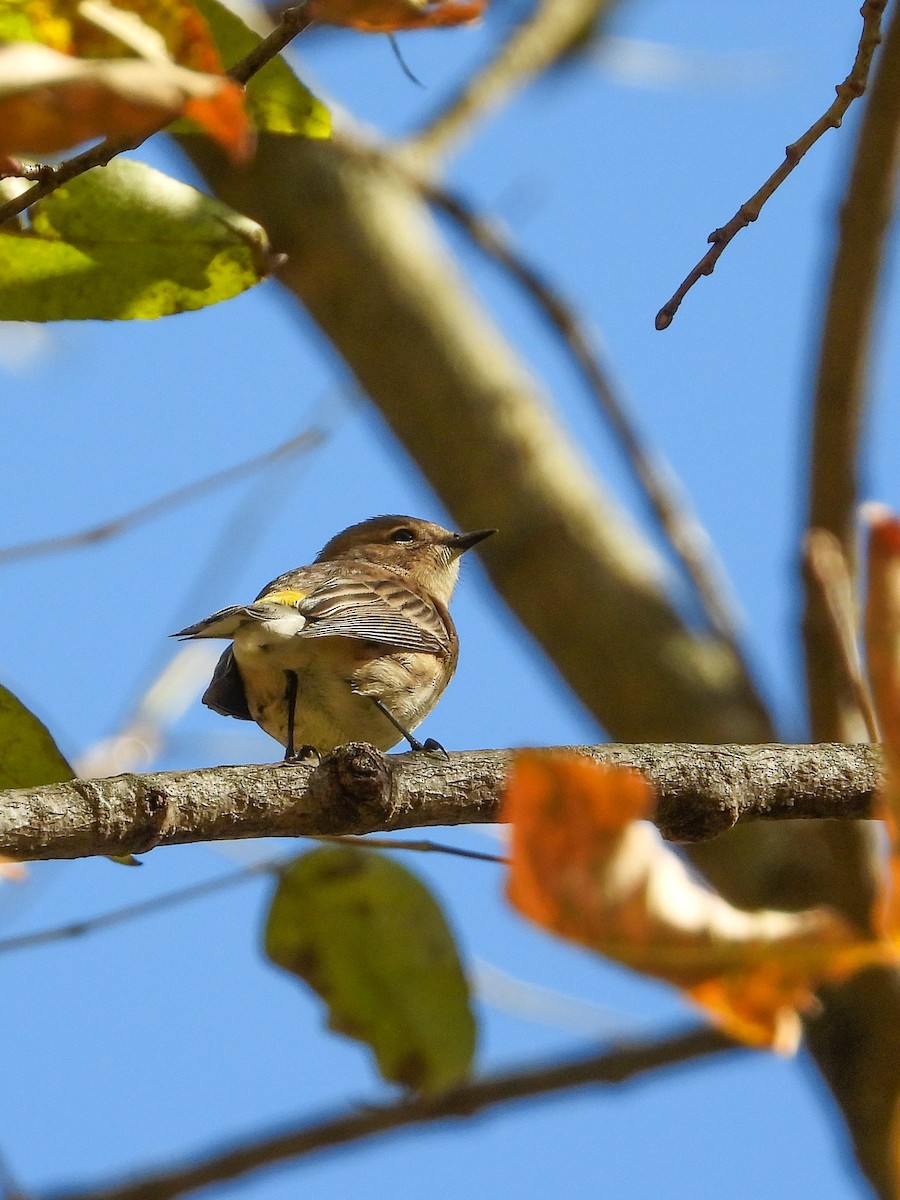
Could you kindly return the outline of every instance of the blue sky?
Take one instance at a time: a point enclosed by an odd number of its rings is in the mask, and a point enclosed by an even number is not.
[[[649,87],[627,76],[624,51],[534,87],[477,132],[452,162],[450,181],[475,203],[503,215],[521,249],[592,319],[640,425],[676,468],[724,558],[745,614],[749,648],[786,739],[804,737],[795,572],[811,373],[841,173],[857,121],[826,137],[690,296],[668,332],[655,332],[652,318],[720,226],[778,163],[782,150],[824,109],[851,63],[860,24],[855,4],[787,2],[636,0],[622,5],[612,26],[618,38],[662,44],[683,78]],[[73,759],[117,730],[174,648],[165,635],[217,607],[253,596],[267,579],[310,558],[336,529],[373,513],[396,511],[444,519],[436,498],[306,319],[269,282],[224,306],[149,323],[1,330],[3,544],[76,530],[270,447],[313,424],[328,434],[323,447],[264,477],[228,488],[95,549],[2,567],[0,678],[40,714]],[[84,940],[3,957],[4,1075],[0,1152],[26,1190],[97,1181],[275,1125],[384,1095],[364,1049],[324,1032],[319,1004],[260,958],[257,944],[268,885],[260,882]],[[240,1185],[248,1200],[365,1194],[369,1197],[543,1196],[566,1189],[682,1200],[811,1194],[842,1200],[866,1194],[846,1165],[829,1106],[806,1064],[746,1053],[609,1093],[581,1094],[323,1157]],[[457,677],[422,731],[450,748],[575,743],[603,736],[507,614],[471,560],[453,604],[464,647]],[[526,928],[503,907],[496,867],[406,855],[405,861],[435,886],[469,959],[585,1002],[584,1019],[599,1036],[654,1035],[688,1017],[673,994]],[[392,135],[414,128],[489,50],[507,20],[500,8],[478,29],[401,36],[403,50],[424,91],[401,76],[385,39],[340,32],[310,43],[299,58],[305,79],[363,121]],[[0,894],[0,937],[148,897],[288,847],[254,845],[163,850],[129,873],[104,861],[36,866],[29,884]],[[481,297],[532,365],[574,437],[642,524],[647,521],[592,403],[557,344],[512,285],[447,231]],[[896,280],[885,291],[864,473],[866,495],[898,506]],[[480,1067],[489,1069],[588,1046],[589,1038],[561,1001],[541,1024],[484,1001]],[[153,766],[172,768],[273,759],[278,748],[254,728],[218,717],[192,702]],[[140,157],[188,178],[188,167],[158,138]],[[486,830],[446,833],[479,849],[495,845]]]

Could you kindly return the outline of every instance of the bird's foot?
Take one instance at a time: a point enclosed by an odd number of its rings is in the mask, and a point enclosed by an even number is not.
[[[283,765],[294,765],[298,764],[307,765],[318,766],[321,760],[321,754],[314,746],[306,744],[286,753],[283,760]]]
[[[412,749],[417,752],[426,753],[434,755],[449,760],[449,755],[445,748],[437,741],[433,738],[429,738],[423,743],[416,740],[412,743]]]

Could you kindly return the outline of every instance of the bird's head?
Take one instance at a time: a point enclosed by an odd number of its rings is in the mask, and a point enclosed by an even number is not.
[[[345,529],[330,540],[317,557],[316,562],[346,559],[373,563],[404,575],[443,603],[448,604],[458,577],[459,559],[463,553],[497,531],[491,528],[462,534],[454,533],[434,523],[404,515],[388,515],[374,517]]]

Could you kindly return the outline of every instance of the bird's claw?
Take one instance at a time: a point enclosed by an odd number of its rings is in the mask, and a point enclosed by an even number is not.
[[[421,750],[426,753],[434,754],[443,758],[449,760],[449,755],[447,751],[439,742],[432,738],[428,738],[421,746]]]
[[[306,744],[297,748],[291,753],[286,752],[283,761],[283,765],[295,765],[299,764],[306,765],[318,766],[321,760],[321,754],[314,746]]]

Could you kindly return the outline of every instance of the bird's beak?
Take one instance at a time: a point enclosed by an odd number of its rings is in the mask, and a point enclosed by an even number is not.
[[[499,531],[492,528],[461,534],[454,534],[448,539],[448,543],[453,549],[457,550],[460,554],[470,549],[488,537]]]

